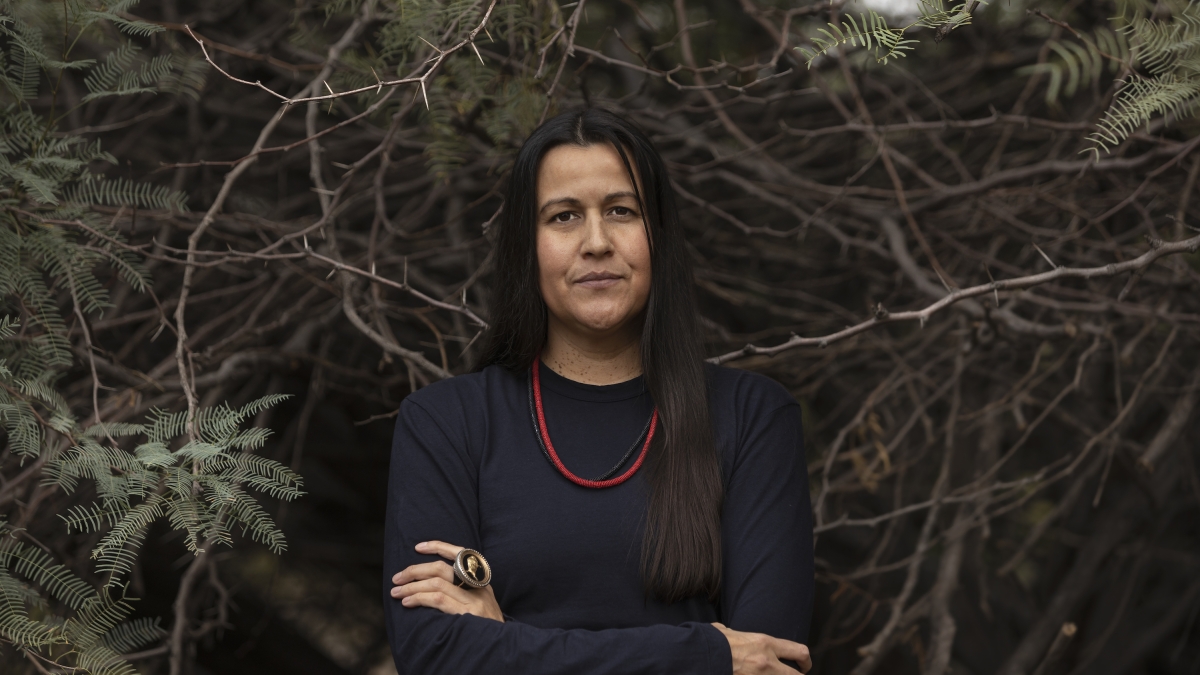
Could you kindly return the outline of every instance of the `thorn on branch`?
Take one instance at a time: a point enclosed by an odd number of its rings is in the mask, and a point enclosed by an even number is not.
[[[1046,261],[1050,265],[1052,269],[1057,269],[1060,267],[1053,262],[1043,250],[1034,242],[1033,246]]]
[[[881,321],[886,319],[889,317],[890,313],[883,307],[882,303],[877,303],[873,311],[874,313],[874,317],[877,321]]]
[[[322,80],[323,84],[332,97],[337,95],[335,93],[326,81]],[[335,99],[331,99],[329,107],[327,114],[332,114],[332,110],[334,103]]]
[[[1144,235],[1147,242],[1152,249],[1157,249],[1163,246],[1165,242],[1161,239],[1150,235]]]
[[[439,54],[443,54],[442,50],[423,38],[419,36],[417,38],[424,42],[437,52]]]
[[[945,278],[941,273],[935,264],[934,271],[947,293],[953,293],[955,289],[949,284]]]
[[[1133,272],[1125,285],[1119,293],[1116,300],[1119,302],[1123,301],[1130,292],[1134,286],[1141,278],[1144,274],[1147,268],[1143,268]]]
[[[996,308],[999,308],[1000,303],[999,302],[998,291],[995,280],[988,267],[985,262],[984,267],[986,272],[992,285],[992,289],[994,293],[994,299]]]

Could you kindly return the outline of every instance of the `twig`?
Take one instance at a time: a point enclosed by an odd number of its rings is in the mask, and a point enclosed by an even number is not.
[[[1051,271],[978,285],[948,293],[939,300],[920,310],[893,312],[882,318],[873,317],[860,323],[824,336],[807,338],[795,336],[777,346],[765,347],[749,344],[741,349],[708,359],[709,363],[720,364],[750,356],[772,356],[797,347],[815,346],[823,348],[838,341],[866,332],[879,325],[902,321],[918,321],[924,323],[936,313],[961,301],[995,291],[1024,289],[1066,278],[1088,279],[1114,276],[1126,272],[1143,269],[1164,256],[1179,253],[1193,253],[1200,248],[1200,235],[1188,239],[1164,244],[1133,259],[1100,267],[1084,268],[1059,267]]]

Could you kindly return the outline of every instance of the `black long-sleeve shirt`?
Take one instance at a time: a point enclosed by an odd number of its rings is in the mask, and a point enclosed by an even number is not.
[[[733,667],[728,642],[710,622],[719,621],[732,628],[803,642],[808,634],[814,583],[811,509],[798,405],[786,390],[769,378],[744,371],[706,366],[712,419],[726,490],[722,519],[723,578],[718,603],[699,597],[667,605],[645,597],[639,569],[647,488],[641,470],[621,485],[596,490],[575,485],[556,470],[539,449],[528,404],[526,375],[494,367],[427,386],[406,398],[399,411],[392,452],[384,558],[384,603],[389,638],[399,674],[580,675],[656,675],[670,673],[729,675]],[[579,477],[593,479],[613,467],[642,432],[654,406],[640,378],[608,386],[585,385],[561,377],[543,365],[540,369],[547,430],[564,465]],[[431,539],[480,550],[492,565],[494,590],[506,623],[422,607],[407,608],[390,596],[391,576],[407,566],[440,558],[415,553],[414,545]]]

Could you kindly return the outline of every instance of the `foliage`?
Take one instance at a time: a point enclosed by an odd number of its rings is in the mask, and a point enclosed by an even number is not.
[[[92,532],[110,528],[93,550],[91,557],[98,561],[97,571],[108,574],[109,588],[130,571],[148,526],[164,515],[176,529],[185,531],[187,549],[194,551],[217,544],[232,545],[231,526],[240,525],[243,531],[278,554],[287,548],[282,533],[261,506],[245,492],[248,486],[277,499],[291,500],[301,495],[299,476],[278,462],[248,453],[262,446],[270,431],[262,428],[240,429],[242,421],[287,397],[266,396],[235,410],[224,405],[198,411],[188,435],[188,412],[169,413],[154,409],[147,424],[97,424],[84,431],[70,450],[54,458],[44,471],[46,478],[69,493],[75,490],[81,477],[93,480],[100,500],[98,504],[75,507],[60,516],[69,530]],[[146,439],[135,447],[132,454],[120,448],[102,445],[97,439],[141,435]],[[175,451],[168,449],[171,442],[187,433],[189,440]]]
[[[232,542],[235,528],[279,553],[286,548],[283,535],[249,490],[287,501],[301,495],[299,476],[280,463],[253,455],[270,432],[262,428],[241,429],[242,422],[285,397],[267,396],[235,409],[222,404],[190,413],[154,411],[146,424],[83,424],[73,412],[61,390],[63,376],[76,362],[64,313],[83,321],[109,307],[109,284],[99,275],[104,268],[139,292],[147,291],[149,278],[145,268],[97,206],[184,211],[186,196],[160,185],[105,175],[104,167],[119,164],[98,142],[60,129],[72,110],[39,112],[46,97],[57,104],[64,72],[80,78],[87,90],[76,106],[108,98],[175,94],[195,97],[202,82],[196,60],[166,53],[149,56],[137,41],[163,31],[160,26],[127,18],[136,1],[36,3],[0,1],[0,228],[0,420],[10,453],[41,468],[45,484],[71,493],[85,481],[97,494],[97,504],[77,506],[61,516],[65,531],[104,532],[92,553],[96,572],[108,578],[99,589],[39,547],[21,541],[23,528],[0,523],[0,640],[34,660],[91,673],[131,674],[137,671],[120,656],[161,639],[164,633],[154,618],[129,619],[133,606],[124,595],[125,581],[150,525],[161,519],[185,533],[188,550]],[[113,439],[130,436],[144,437],[130,452]],[[93,51],[99,58],[76,58],[78,51]]]
[[[138,671],[120,656],[162,639],[165,634],[156,618],[128,619],[134,607],[125,597],[114,597],[107,588],[98,590],[83,581],[41,549],[18,541],[12,528],[0,522],[0,639],[13,644],[33,658],[53,664],[72,662],[79,671],[109,675],[133,675]],[[56,605],[70,610],[69,616],[56,613]]]
[[[904,37],[910,30],[920,27],[947,32],[971,22],[971,10],[980,2],[964,2],[952,5],[948,10],[943,0],[919,0],[917,19],[902,27],[889,27],[886,19],[876,11],[871,10],[855,19],[853,14],[847,13],[841,25],[831,23],[817,31],[820,35],[810,37],[813,48],[797,47],[811,69],[814,59],[841,45],[860,46],[873,52],[878,62],[885,64],[891,59],[905,57],[907,51],[911,51],[917,40]]]
[[[1168,18],[1160,16],[1156,5],[1138,0],[1119,0],[1114,29],[1099,27],[1090,34],[1076,34],[1077,40],[1051,40],[1046,44],[1056,58],[1020,68],[1017,73],[1047,75],[1046,101],[1054,105],[1061,96],[1073,97],[1083,84],[1098,83],[1103,74],[1121,72],[1126,78],[1089,137],[1091,152],[1098,156],[1100,150],[1109,151],[1157,114],[1172,113],[1179,117],[1192,115],[1200,95],[1200,6],[1193,0],[1170,0],[1166,3]],[[948,31],[970,22],[969,3],[960,3],[947,10],[941,0],[920,0],[920,18],[902,27],[890,27],[885,18],[872,9],[857,19],[850,13],[840,25],[830,23],[811,38],[812,48],[798,47],[810,69],[814,60],[841,45],[860,46],[872,52],[881,64],[906,55],[918,41],[905,37],[909,30],[918,27],[936,29],[935,40]]]
[[[1020,69],[1020,74],[1045,74],[1050,79],[1044,96],[1048,103],[1056,104],[1061,96],[1073,97],[1083,84],[1098,83],[1104,72],[1117,73],[1119,89],[1097,123],[1097,128],[1088,138],[1091,147],[1086,149],[1098,157],[1100,150],[1108,152],[1157,115],[1170,113],[1179,118],[1193,115],[1200,92],[1200,6],[1193,0],[1170,0],[1159,5],[1139,0],[1119,0],[1116,16],[1111,20],[1115,28],[1099,27],[1090,34],[1075,34],[1076,40],[1053,40],[1047,43],[1056,58]]]
[[[465,114],[476,114],[495,148],[510,148],[519,143],[536,125],[545,106],[544,95],[527,75],[507,71],[486,63],[472,50],[448,61],[430,85],[426,97],[429,103],[421,126],[431,137],[426,153],[430,170],[435,176],[444,177],[462,165],[464,158],[472,154],[472,139],[455,126],[454,120]],[[456,0],[445,3],[423,3],[401,2],[384,15],[387,20],[377,34],[379,46],[377,70],[402,75],[415,56],[428,50],[430,37],[443,35],[444,26],[455,26],[454,33],[442,37],[443,43],[454,43],[474,26],[479,17],[480,3],[474,0]],[[505,36],[517,41],[534,42],[540,29],[531,16],[528,7],[520,3],[501,3],[493,12],[492,23],[495,30],[505,30]],[[364,64],[357,64],[357,81],[367,85],[374,76]],[[485,39],[492,42],[491,33],[485,33]],[[413,91],[414,100],[421,94]]]
[[[141,672],[293,673],[386,672],[376,547],[384,526],[389,438],[402,398],[440,378],[471,370],[494,281],[493,231],[514,150],[543,117],[586,104],[610,107],[647,131],[668,165],[692,256],[706,348],[719,361],[769,374],[801,402],[816,524],[818,595],[810,643],[818,671],[873,673],[1186,673],[1200,655],[1193,624],[1196,479],[1179,440],[1196,434],[1197,260],[1179,253],[1200,211],[1194,123],[1172,124],[1127,139],[1098,167],[1073,155],[1125,82],[1153,76],[1137,53],[1136,20],[1168,27],[1176,16],[1154,0],[1016,0],[988,5],[927,2],[916,22],[840,12],[849,4],[770,0],[500,1],[472,46],[464,43],[490,2],[403,0],[109,4],[39,1],[4,4],[3,160],[0,241],[0,519],[6,518],[0,566],[11,577],[9,623],[56,672],[109,658],[55,626],[91,624],[116,656],[138,650]],[[62,45],[62,10],[109,13]],[[2,637],[0,656],[32,675],[34,655]],[[249,82],[290,97],[364,89],[338,99],[284,104]],[[230,79],[210,68],[181,24],[189,25]],[[101,622],[82,610],[91,599],[124,615]],[[1079,629],[1065,651],[1049,647],[1067,620]],[[126,607],[165,617],[171,640]],[[986,294],[947,304],[944,296],[993,282]],[[1037,276],[1036,288],[1003,285]]]
[[[1018,69],[1017,73],[1022,75],[1040,73],[1048,77],[1049,81],[1045,95],[1046,102],[1053,105],[1058,101],[1060,94],[1071,97],[1079,91],[1081,85],[1098,84],[1104,72],[1114,73],[1132,58],[1127,32],[1101,27],[1095,30],[1092,35],[1080,35],[1080,42],[1057,40],[1051,40],[1046,44],[1058,58]]]
[[[1170,112],[1180,117],[1193,114],[1197,98],[1200,94],[1200,6],[1193,0],[1172,0],[1165,3],[1170,11],[1170,21],[1152,18],[1147,11],[1130,6],[1120,19],[1128,22],[1127,32],[1133,45],[1131,56],[1146,70],[1145,74],[1134,71],[1098,124],[1098,130],[1089,138],[1097,147],[1107,150],[1123,141],[1139,126],[1147,122],[1155,115]]]

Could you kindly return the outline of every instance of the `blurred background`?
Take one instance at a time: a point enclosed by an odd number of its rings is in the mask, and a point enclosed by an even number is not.
[[[425,384],[472,369],[491,294],[491,246],[509,164],[524,137],[546,117],[580,106],[607,106],[645,128],[667,160],[688,233],[710,357],[729,367],[753,369],[783,382],[802,404],[816,522],[818,599],[810,643],[817,672],[1009,675],[1200,673],[1200,414],[1200,265],[1198,229],[1200,9],[1180,1],[654,0],[500,0],[151,0],[117,2],[0,2],[3,55],[0,286],[3,293],[0,488],[0,669],[7,673],[395,673],[382,625],[380,560],[391,430],[400,400]]]

